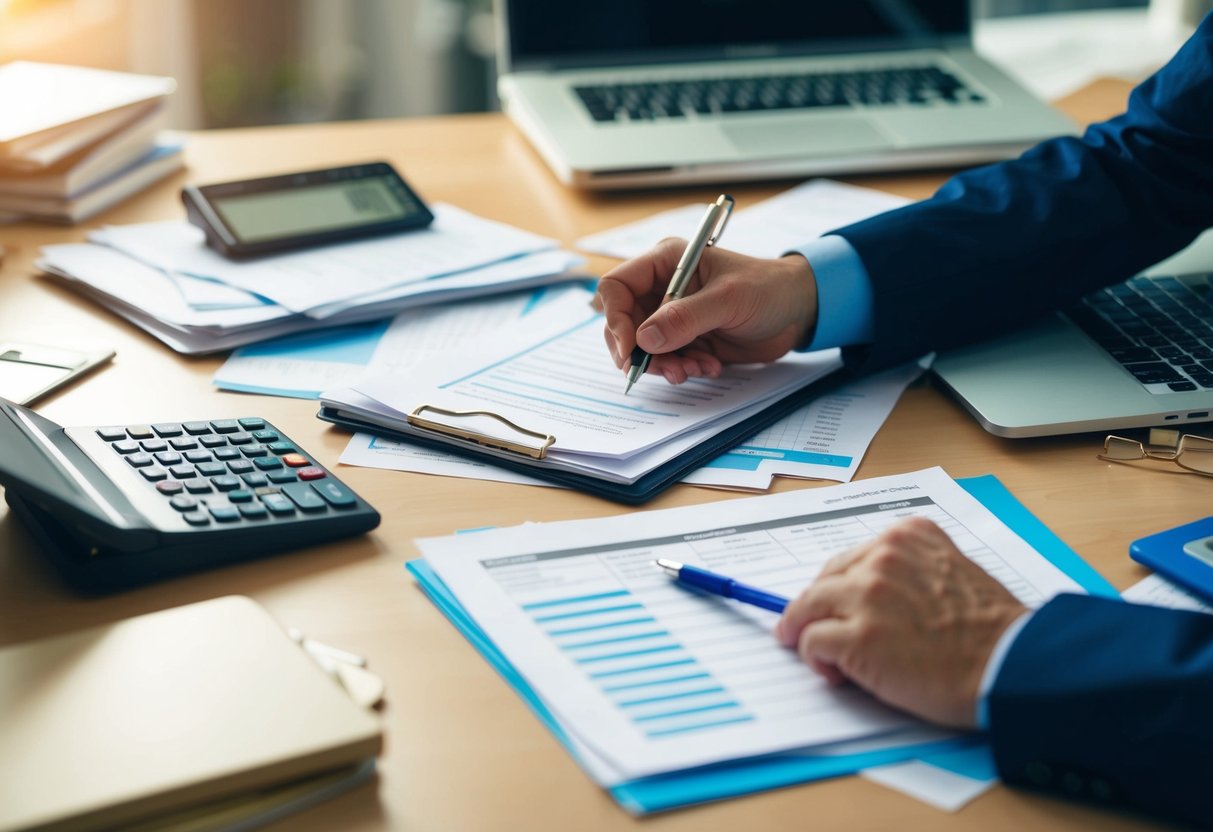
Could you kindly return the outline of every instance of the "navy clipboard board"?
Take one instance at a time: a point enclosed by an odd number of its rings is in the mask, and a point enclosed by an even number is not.
[[[723,429],[709,440],[652,470],[631,483],[618,483],[545,465],[545,460],[486,448],[480,444],[447,434],[414,429],[399,430],[326,405],[320,408],[317,418],[347,429],[375,434],[386,438],[451,452],[618,502],[634,505],[646,502],[678,482],[687,474],[815,399],[836,389],[854,377],[843,367],[779,400],[758,413]]]

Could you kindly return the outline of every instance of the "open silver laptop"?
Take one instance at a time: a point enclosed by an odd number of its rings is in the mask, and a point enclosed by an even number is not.
[[[499,0],[499,93],[505,109],[564,183],[596,189],[973,164],[1013,156],[1045,137],[1074,132],[1073,125],[971,49],[969,0],[624,0],[601,3],[570,0]]]
[[[1213,420],[1213,234],[1211,230],[1182,252],[1131,280],[1088,296],[1078,307],[1019,333],[938,357],[934,372],[989,432],[1006,437],[1026,437],[1162,425],[1176,427]]]

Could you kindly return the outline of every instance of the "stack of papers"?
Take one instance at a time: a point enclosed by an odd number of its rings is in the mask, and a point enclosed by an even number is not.
[[[764,410],[841,367],[838,349],[791,355],[769,365],[730,365],[718,379],[697,378],[676,387],[654,377],[641,382],[625,395],[622,375],[610,360],[602,340],[603,318],[587,311],[574,321],[554,321],[547,331],[505,333],[472,354],[410,373],[406,380],[396,375],[381,375],[363,379],[350,388],[327,391],[320,400],[328,411],[391,431],[434,436],[431,430],[414,428],[407,415],[425,405],[429,412],[481,411],[484,415],[455,418],[446,424],[457,438],[472,435],[489,441],[471,445],[493,458],[532,462],[537,477],[550,470],[582,478],[587,489],[597,482],[627,485],[709,442],[722,431]],[[492,450],[501,441],[546,448],[542,459],[532,459],[524,452]]]
[[[774,613],[680,587],[653,566],[654,559],[666,558],[711,569],[779,594],[793,596],[814,579],[828,558],[868,540],[908,516],[928,517],[943,527],[964,553],[1031,608],[1066,590],[1115,596],[1115,590],[1027,512],[992,477],[957,483],[939,469],[806,491],[599,519],[536,524],[416,541],[425,561],[408,564],[424,589],[552,729],[590,776],[630,810],[641,813],[839,774],[973,744],[978,738],[945,735],[849,686],[832,687],[773,639]]]
[[[427,229],[241,262],[229,261],[204,245],[203,231],[180,220],[105,228],[90,235],[88,243],[44,247],[39,266],[181,352],[191,354],[213,352],[297,332],[385,318],[411,307],[577,279],[572,270],[582,262],[576,255],[557,250],[552,239],[475,216],[451,205],[434,205],[435,222]]]
[[[59,65],[15,61],[0,68],[0,107],[6,115],[0,134],[0,213],[11,219],[29,218],[78,223],[183,166],[181,142],[158,135],[164,99],[175,89],[173,79]]]

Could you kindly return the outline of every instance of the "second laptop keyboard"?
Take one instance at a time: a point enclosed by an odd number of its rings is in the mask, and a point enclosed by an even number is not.
[[[1213,274],[1196,274],[1177,277],[1139,277],[1088,295],[1079,306],[1067,311],[1067,315],[1152,393],[1184,392],[1213,389]]]

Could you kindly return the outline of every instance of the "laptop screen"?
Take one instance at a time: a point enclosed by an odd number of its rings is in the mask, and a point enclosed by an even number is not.
[[[790,55],[929,46],[968,41],[970,20],[968,0],[726,0],[612,0],[608,2],[583,2],[579,0],[500,0],[504,9],[506,66],[509,70]]]

